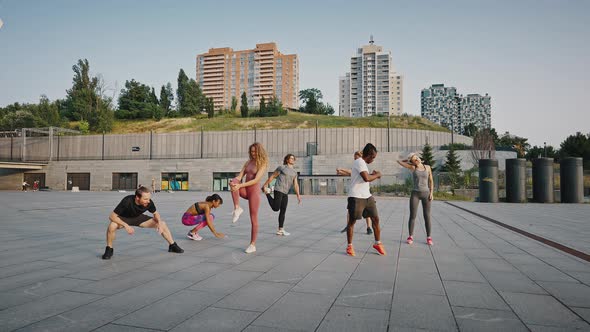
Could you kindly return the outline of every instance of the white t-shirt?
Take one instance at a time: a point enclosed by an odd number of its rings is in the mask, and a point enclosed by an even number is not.
[[[365,180],[361,177],[360,173],[364,171],[369,172],[368,167],[366,163],[362,158],[357,158],[353,163],[351,175],[351,179],[349,189],[349,193],[348,197],[361,198],[365,199],[371,197],[370,188],[369,182],[365,182]]]

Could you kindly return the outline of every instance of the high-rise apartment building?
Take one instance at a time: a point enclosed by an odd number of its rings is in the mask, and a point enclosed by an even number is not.
[[[477,94],[469,94],[464,97],[462,95],[460,99],[459,109],[460,113],[459,117],[460,125],[460,133],[463,134],[466,125],[473,124],[478,128],[491,128],[491,97],[487,94],[484,96]]]
[[[350,110],[350,73],[346,73],[345,76],[339,78],[339,115],[344,116],[351,117]]]
[[[298,72],[299,68],[297,54],[287,55],[280,53],[275,43],[269,43],[257,44],[255,49],[236,51],[230,48],[212,48],[206,53],[197,55],[196,72],[196,79],[206,96],[213,98],[215,109],[231,109],[232,96],[237,98],[239,106],[242,93],[246,93],[249,107],[258,107],[262,96],[267,100],[275,97],[282,103],[283,107],[294,109],[298,108],[299,77]]]
[[[403,111],[403,76],[395,71],[390,52],[375,44],[371,35],[369,45],[365,45],[358,49],[356,55],[351,58],[351,71],[339,79],[339,108],[341,116],[356,117],[361,117],[373,115],[400,115]]]
[[[421,116],[431,121],[451,129],[456,133],[463,134],[466,125],[473,124],[478,128],[491,128],[491,97],[488,95],[482,96],[478,94],[469,94],[464,97],[458,94],[455,87],[445,87],[444,84],[434,84],[429,88],[423,89],[421,93]]]

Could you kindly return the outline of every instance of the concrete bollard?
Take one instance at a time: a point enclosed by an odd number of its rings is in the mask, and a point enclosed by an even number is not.
[[[482,202],[494,203],[498,202],[498,161],[495,159],[479,159],[479,201]]]
[[[532,170],[533,180],[533,201],[539,203],[554,203],[554,187],[553,166],[554,158],[538,158],[532,160],[533,166]]]
[[[583,158],[573,158],[565,158],[560,161],[560,183],[561,203],[583,203],[584,199],[583,174]]]
[[[513,203],[522,203],[526,202],[526,175],[525,171],[526,165],[526,159],[516,158],[514,159],[506,159],[506,201]]]

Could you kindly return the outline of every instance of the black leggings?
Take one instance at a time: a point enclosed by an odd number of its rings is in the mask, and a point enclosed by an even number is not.
[[[411,237],[413,235],[415,218],[416,218],[419,201],[422,201],[423,214],[427,236],[430,237],[431,231],[431,222],[430,218],[431,202],[428,198],[429,198],[429,191],[412,191],[410,199],[410,206],[409,229],[409,233]]]
[[[273,211],[280,211],[279,216],[279,228],[283,228],[285,217],[288,201],[288,195],[281,192],[274,190],[274,198],[269,194],[266,195],[269,203]]]

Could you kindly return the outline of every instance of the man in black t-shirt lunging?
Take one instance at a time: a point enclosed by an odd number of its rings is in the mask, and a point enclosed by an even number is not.
[[[168,252],[182,253],[184,252],[173,239],[169,229],[156,210],[155,205],[151,199],[150,191],[144,187],[140,187],[135,191],[135,195],[125,196],[109,216],[110,222],[108,227],[106,239],[107,243],[102,259],[110,259],[113,255],[113,242],[115,238],[115,234],[118,229],[125,228],[128,234],[133,235],[135,230],[131,226],[146,228],[155,228],[164,238],[169,244]],[[152,213],[153,217],[144,214],[145,211]]]

